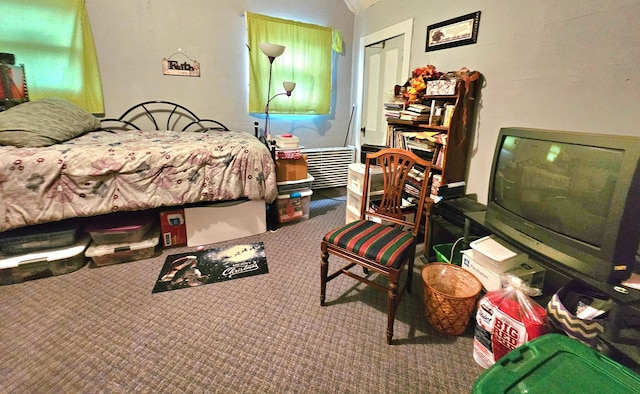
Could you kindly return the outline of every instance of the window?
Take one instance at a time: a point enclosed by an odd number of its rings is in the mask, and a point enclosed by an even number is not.
[[[29,97],[33,100],[49,97],[59,97],[68,99],[93,114],[104,114],[104,106],[102,89],[95,48],[84,0],[1,0],[0,5],[0,47],[2,51],[15,54],[16,63],[24,64]]]
[[[246,12],[248,43],[250,49],[249,64],[249,112],[254,113],[264,112],[267,99],[269,72],[269,60],[259,49],[259,42],[268,42],[285,46],[287,50],[273,62],[271,95],[283,92],[282,81],[296,81],[296,89],[290,98],[276,99],[269,104],[269,112],[273,114],[308,114],[313,115],[328,114],[330,110],[331,80],[332,32],[331,28]]]

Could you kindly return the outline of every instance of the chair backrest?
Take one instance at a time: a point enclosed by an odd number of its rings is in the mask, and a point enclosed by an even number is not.
[[[361,219],[378,219],[385,223],[401,225],[410,230],[413,234],[417,235],[424,210],[424,206],[427,196],[429,177],[431,169],[431,163],[421,158],[407,150],[395,148],[388,148],[366,155],[365,170],[363,181],[363,194],[360,215]],[[383,184],[383,195],[370,195],[369,182],[373,168],[382,172]],[[414,213],[413,220],[406,219],[409,211]],[[374,203],[367,205],[367,200]],[[412,203],[408,206],[402,202]]]

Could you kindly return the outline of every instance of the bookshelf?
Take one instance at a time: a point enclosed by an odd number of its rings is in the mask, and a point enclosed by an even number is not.
[[[432,177],[431,182],[435,182],[435,186],[456,182],[465,181],[468,161],[468,153],[475,113],[477,88],[478,80],[468,81],[457,78],[454,95],[426,95],[422,97],[424,105],[432,108],[429,119],[420,121],[391,117],[387,117],[387,126],[386,145],[411,150],[419,156],[432,160]],[[433,109],[441,108],[439,115]]]

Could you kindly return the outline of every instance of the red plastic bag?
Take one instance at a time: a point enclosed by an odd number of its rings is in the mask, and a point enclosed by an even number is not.
[[[546,310],[530,297],[540,294],[540,290],[531,288],[519,278],[514,276],[508,276],[503,279],[507,286],[497,290],[489,292],[479,300],[476,316],[476,327],[474,337],[474,348],[473,352],[474,360],[484,368],[488,368],[510,351],[534,338],[549,332],[546,316]]]

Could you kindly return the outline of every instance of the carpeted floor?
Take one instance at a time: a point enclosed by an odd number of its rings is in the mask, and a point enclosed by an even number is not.
[[[186,247],[166,250],[150,259],[98,268],[85,267],[70,274],[0,287],[1,313],[0,393],[213,393],[468,393],[482,370],[472,358],[472,326],[464,336],[454,337],[438,333],[426,323],[418,261],[414,278],[414,292],[406,295],[401,304],[395,325],[394,346],[385,344],[386,296],[347,277],[335,279],[328,286],[328,307],[319,306],[319,242],[325,232],[344,223],[344,189],[314,190],[309,220],[281,227],[277,231],[211,245],[215,247],[263,241],[269,266],[267,274],[186,289],[152,294],[152,290],[167,255],[194,250]]]

